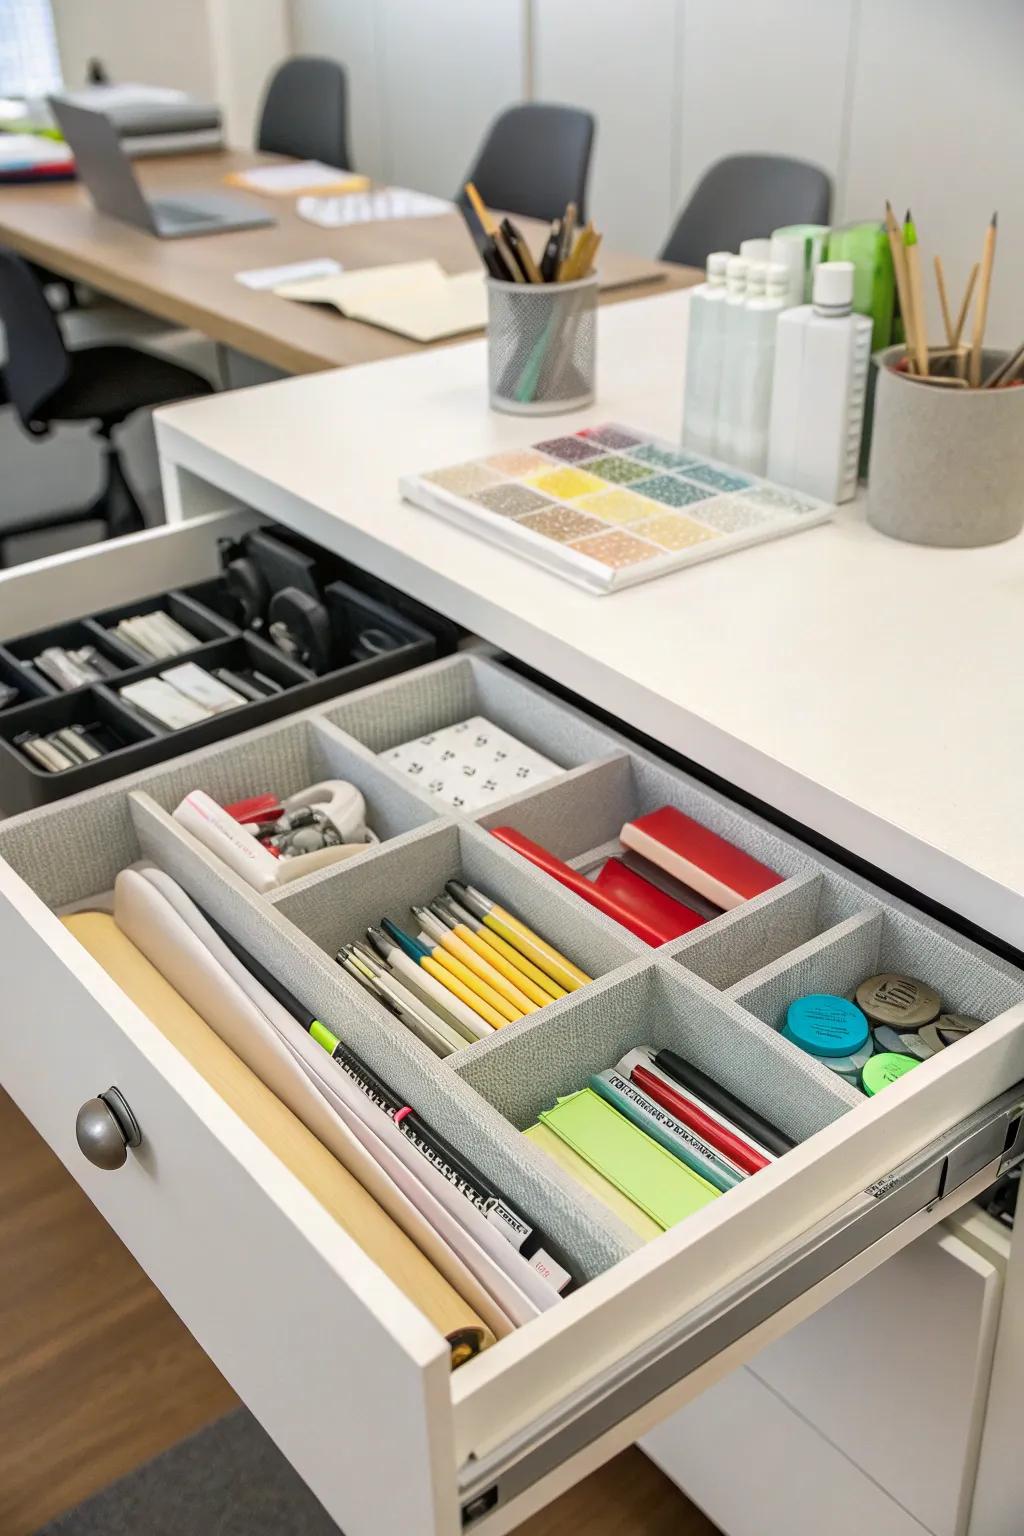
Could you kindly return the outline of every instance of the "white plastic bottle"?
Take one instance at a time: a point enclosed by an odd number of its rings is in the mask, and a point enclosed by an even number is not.
[[[727,263],[723,326],[722,359],[717,419],[713,450],[714,456],[726,462],[731,462],[744,329],[744,312],[748,287],[749,265],[743,257],[732,256]]]
[[[767,477],[832,503],[847,501],[855,494],[871,345],[872,319],[852,313],[854,268],[851,262],[824,262],[814,272],[813,303],[783,311],[777,322]]]
[[[766,263],[772,259],[770,238],[759,237],[746,239],[740,243],[739,254],[750,263]]]
[[[705,282],[692,290],[690,296],[682,437],[683,445],[699,453],[710,454],[714,449],[722,358],[726,269],[731,253],[718,252],[708,255]]]
[[[787,266],[769,262],[763,269],[765,286],[762,294],[757,281],[749,285],[743,320],[745,334],[743,339],[741,373],[738,388],[733,437],[732,463],[760,476],[766,473],[777,324],[780,314],[788,306],[789,276]]]

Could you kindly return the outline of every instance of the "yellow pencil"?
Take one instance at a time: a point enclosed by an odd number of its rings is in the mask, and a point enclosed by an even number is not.
[[[903,228],[903,235],[914,321],[914,341],[915,359],[918,373],[926,378],[929,374],[929,351],[920,264],[920,255],[915,224],[908,208]]]
[[[527,974],[525,967],[530,963],[520,956],[518,965],[474,930],[466,920],[472,916],[466,912],[464,919],[446,901],[438,900],[432,904],[432,911],[465,945],[479,956],[482,962],[501,973],[518,990],[541,1008],[556,997],[567,994],[547,977],[547,990]]]
[[[523,1015],[537,1011],[538,1005],[513,982],[482,957],[433,912],[427,908],[412,907],[413,911],[428,938],[451,954]]]
[[[974,388],[981,385],[982,357],[993,266],[995,253],[998,216],[994,213],[987,230],[983,250],[972,338],[969,371],[969,382]]]
[[[495,1029],[501,1028],[508,1021],[496,1010],[464,984],[460,979],[430,956],[424,956],[419,961],[420,966]]]
[[[459,959],[438,943],[432,948],[430,957],[462,983],[473,994],[501,1016],[504,1022],[514,1022],[523,1016],[520,1010],[510,1003],[495,990],[477,976]],[[426,934],[422,934],[419,941],[428,945],[433,943]]]
[[[480,919],[452,898],[451,904],[453,910],[465,927],[471,927],[474,937],[487,953],[484,957],[492,961],[495,954],[500,956],[540,989],[547,994],[548,1000],[555,1000],[568,994],[567,989],[562,987],[521,953],[497,934],[486,928]]]
[[[902,238],[891,205],[887,200],[885,221],[892,257],[900,311],[904,329],[905,348],[909,365],[913,368],[914,332],[912,302],[906,265],[906,256]]]
[[[568,991],[573,991],[586,984],[592,979],[516,916],[472,887],[450,881],[449,886],[458,899],[479,915],[486,926],[498,934],[546,972]]]

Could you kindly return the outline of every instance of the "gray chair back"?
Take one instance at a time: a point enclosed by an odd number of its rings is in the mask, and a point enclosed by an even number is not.
[[[741,240],[769,235],[774,228],[797,223],[826,224],[830,223],[832,187],[828,173],[811,163],[779,156],[754,154],[731,156],[717,162],[703,175],[661,253],[664,260],[703,268],[710,253],[719,250],[738,251]]]
[[[347,134],[348,104],[347,76],[341,64],[325,57],[297,56],[283,63],[270,80],[262,107],[256,145],[261,150],[302,159],[312,159],[346,170],[351,168]]]
[[[487,207],[551,222],[562,215],[568,202],[575,201],[580,223],[586,220],[586,190],[595,129],[594,116],[578,108],[530,102],[510,108],[495,119],[465,181],[473,181]],[[456,201],[465,206],[465,193],[460,187]]]
[[[38,415],[45,403],[69,377],[71,364],[57,321],[41,287],[26,262],[10,250],[0,247],[0,322],[5,336],[6,356],[3,373],[7,393],[25,429],[37,432],[44,430],[47,422]]]

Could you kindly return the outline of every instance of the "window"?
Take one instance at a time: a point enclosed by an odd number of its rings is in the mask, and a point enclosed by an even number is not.
[[[43,95],[60,87],[61,72],[50,0],[0,0],[0,96],[32,97]]]

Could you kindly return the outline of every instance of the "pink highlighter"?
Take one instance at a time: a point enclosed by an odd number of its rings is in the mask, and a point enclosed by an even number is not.
[[[656,887],[615,858],[608,858],[596,880],[591,880],[511,827],[492,828],[493,835],[647,943],[655,947],[699,927],[706,919]]]

